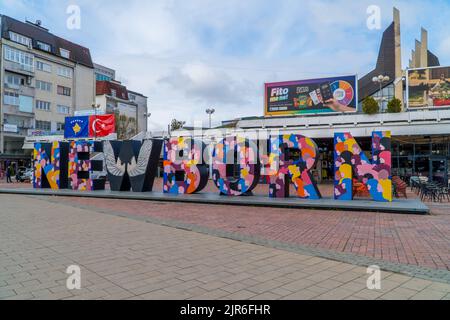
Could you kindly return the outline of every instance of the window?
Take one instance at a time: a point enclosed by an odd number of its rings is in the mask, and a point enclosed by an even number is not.
[[[62,48],[60,48],[60,55],[65,58],[68,59],[70,59],[70,51]]]
[[[35,124],[36,129],[46,131],[50,131],[51,129],[51,122],[47,121],[42,121],[36,120],[36,126]]]
[[[51,103],[49,102],[44,101],[36,100],[36,109],[46,111],[50,111],[50,107]]]
[[[62,86],[58,86],[57,88],[57,92],[59,95],[70,96],[71,94],[71,88],[66,87]]]
[[[393,84],[389,84],[389,85],[383,88],[382,91],[378,91],[371,96],[374,98],[379,104],[381,99],[382,101],[382,106],[380,112],[385,112],[386,111],[388,102],[394,98],[394,88]]]
[[[57,108],[57,112],[61,114],[70,114],[70,107],[62,105],[58,105]]]
[[[34,61],[34,56],[28,53],[6,46],[5,47],[5,60],[6,60],[20,64],[21,68],[26,71],[31,72],[35,71],[34,70],[34,65],[33,59]]]
[[[33,97],[29,96],[19,95],[19,110],[20,112],[33,113]]]
[[[10,31],[9,34],[11,42],[12,41],[26,46],[30,46],[31,44],[31,39],[22,35],[18,34],[14,32]]]
[[[68,78],[72,78],[72,69],[65,67],[58,67],[58,75],[64,77]]]
[[[61,123],[59,121],[56,125],[56,130],[59,131],[64,131],[65,123]]]
[[[36,67],[38,70],[50,73],[52,72],[52,67],[51,65],[40,61],[36,61]]]
[[[4,104],[16,106],[19,106],[19,96],[17,93],[13,92],[5,91],[4,96]]]
[[[5,76],[5,85],[10,88],[17,89],[19,89],[21,85],[23,85],[25,84],[25,80],[24,78],[17,75],[7,74]]]
[[[131,101],[135,101],[136,100],[136,96],[134,94],[130,94],[129,92],[129,98]]]
[[[112,97],[116,97],[117,95],[117,94],[116,90],[112,89],[111,90],[111,95]]]
[[[36,88],[40,90],[45,91],[51,92],[52,90],[52,84],[48,82],[37,80],[36,81]]]
[[[111,81],[112,79],[112,78],[102,74],[96,73],[96,80],[99,81]]]
[[[51,46],[48,44],[43,42],[37,41],[36,43],[38,48],[41,50],[49,52],[51,52]]]

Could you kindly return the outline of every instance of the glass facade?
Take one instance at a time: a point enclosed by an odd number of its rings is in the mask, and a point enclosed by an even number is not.
[[[378,91],[374,94],[372,96],[379,104],[382,99],[382,102],[380,110],[381,112],[385,112],[386,111],[388,102],[394,98],[395,96],[394,84],[390,84],[389,85],[385,87],[380,91]]]
[[[450,137],[441,138],[437,137],[425,137],[417,140],[397,138],[399,139],[394,138],[392,142],[392,175],[396,175],[408,179],[412,176],[425,176],[432,180],[447,183],[450,175],[448,163],[450,159]]]

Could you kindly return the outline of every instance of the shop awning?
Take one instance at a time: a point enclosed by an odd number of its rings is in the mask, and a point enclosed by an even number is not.
[[[34,148],[34,142],[25,142],[22,148],[24,150],[33,150]]]

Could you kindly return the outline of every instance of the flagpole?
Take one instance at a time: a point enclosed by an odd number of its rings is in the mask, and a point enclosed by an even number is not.
[[[96,104],[94,103],[93,102],[92,107],[94,111],[94,129],[93,127],[94,133],[94,142],[96,142],[96,138],[97,132],[95,127],[96,123],[95,121],[97,120],[97,109],[101,108],[100,107],[100,104]]]

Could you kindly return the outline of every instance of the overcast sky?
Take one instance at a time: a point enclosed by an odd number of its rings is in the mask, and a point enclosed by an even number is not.
[[[171,119],[176,118],[191,124],[194,120],[207,122],[206,108],[215,107],[214,123],[237,117],[263,115],[263,83],[268,82],[352,74],[364,75],[374,67],[383,30],[392,22],[392,5],[401,10],[403,63],[406,67],[415,38],[419,38],[421,25],[429,30],[429,49],[439,57],[442,65],[450,65],[450,0],[420,1],[288,0],[284,1],[246,0],[169,0],[163,1],[149,0],[71,0],[0,0],[0,12],[20,20],[40,20],[53,33],[90,48],[94,61],[117,70],[117,78],[131,90],[140,92],[149,97],[150,129],[154,130],[166,128]],[[66,27],[67,18],[66,9],[73,3],[81,8],[81,29],[72,31]],[[368,30],[366,23],[368,16],[366,12],[369,5],[378,5],[381,9],[381,30]]]

